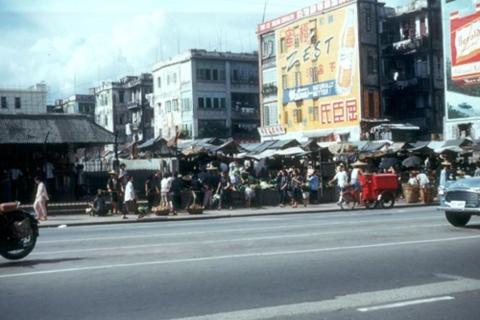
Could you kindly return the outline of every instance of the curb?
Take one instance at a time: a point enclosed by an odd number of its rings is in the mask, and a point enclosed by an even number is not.
[[[319,208],[318,210],[302,210],[278,212],[256,212],[252,213],[228,214],[207,215],[209,214],[194,215],[178,216],[174,218],[165,216],[165,217],[160,216],[148,217],[140,219],[136,218],[136,219],[117,220],[109,221],[96,221],[65,223],[58,222],[47,225],[39,224],[39,228],[57,228],[61,226],[74,227],[78,226],[99,225],[127,224],[140,223],[167,222],[203,220],[208,220],[243,217],[285,215],[300,214],[316,214],[321,213],[344,212],[363,211],[368,209],[362,208],[354,210],[342,210],[338,208],[329,208],[323,209]],[[427,205],[423,204],[407,204],[394,207],[391,209],[400,208],[429,207],[437,207],[439,203],[432,203]]]

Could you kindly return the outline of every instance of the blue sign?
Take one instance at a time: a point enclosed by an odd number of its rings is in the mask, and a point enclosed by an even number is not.
[[[313,99],[322,97],[333,96],[337,94],[335,88],[335,80],[327,81],[299,87],[296,88],[286,89],[283,92],[283,104],[286,104],[292,101],[296,101],[308,99]]]

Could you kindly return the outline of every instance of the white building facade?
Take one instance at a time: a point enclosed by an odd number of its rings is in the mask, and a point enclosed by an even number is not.
[[[0,114],[41,114],[47,112],[47,88],[45,84],[41,83],[26,89],[5,88],[5,89],[0,88]]]
[[[96,123],[110,131],[118,134],[119,141],[124,142],[139,141],[146,140],[153,137],[152,119],[153,115],[149,102],[146,96],[152,92],[152,79],[151,74],[143,74],[139,76],[127,76],[115,82],[105,82],[100,86],[93,89],[95,98],[95,110],[94,115]]]
[[[87,115],[94,116],[95,112],[95,100],[96,100],[94,95],[86,94],[76,94],[61,100],[57,100],[55,104],[55,111],[62,113],[78,113]]]
[[[258,58],[256,54],[221,52],[210,52],[203,50],[190,50],[190,51],[154,66],[153,73],[153,91],[152,100],[155,116],[154,128],[155,136],[170,139],[177,135],[185,139],[192,139],[208,137],[231,137],[238,140],[249,141],[257,140],[257,134],[256,129],[259,124],[258,87]]]

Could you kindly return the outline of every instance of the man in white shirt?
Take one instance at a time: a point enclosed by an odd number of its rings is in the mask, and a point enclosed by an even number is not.
[[[420,195],[423,203],[425,203],[429,202],[429,200],[428,187],[430,182],[427,175],[423,172],[422,172],[418,174],[417,174],[416,178],[418,181],[418,182],[420,189]]]
[[[342,203],[344,189],[346,185],[348,180],[348,176],[345,170],[344,164],[340,164],[339,169],[339,170],[336,174],[329,182],[329,184],[331,184],[335,181],[337,181],[337,186],[340,190],[339,195],[339,199],[337,203],[338,204]]]
[[[172,209],[172,205],[171,200],[169,196],[170,191],[172,182],[173,180],[170,173],[166,173],[168,174],[165,174],[161,181],[161,201],[160,203],[162,207],[167,207],[171,209]]]
[[[129,175],[128,180],[125,189],[124,201],[126,206],[126,210],[123,213],[123,219],[127,219],[127,217],[126,212],[130,213],[131,212],[135,213],[136,211],[136,195],[133,184],[133,177]]]

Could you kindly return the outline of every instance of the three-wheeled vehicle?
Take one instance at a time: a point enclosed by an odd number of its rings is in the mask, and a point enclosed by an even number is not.
[[[364,174],[359,177],[361,188],[360,199],[358,199],[358,194],[353,186],[349,186],[343,193],[343,200],[340,204],[343,210],[345,207],[352,209],[359,204],[363,204],[369,209],[377,207],[386,208],[390,208],[394,206],[398,184],[398,176],[394,174]]]

